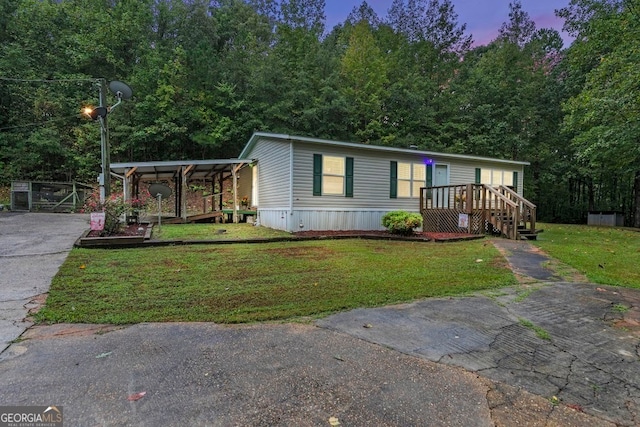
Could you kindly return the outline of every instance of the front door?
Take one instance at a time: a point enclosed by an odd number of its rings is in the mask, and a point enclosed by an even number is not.
[[[434,170],[433,185],[437,187],[440,186],[445,186],[449,185],[449,165],[445,164],[436,164]],[[449,193],[448,189],[444,189],[437,192],[438,196],[436,201],[435,199],[435,205],[440,208],[449,207],[448,199],[449,197]]]

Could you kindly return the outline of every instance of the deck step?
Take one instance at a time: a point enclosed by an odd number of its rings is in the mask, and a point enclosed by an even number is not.
[[[538,231],[534,230],[530,230],[522,229],[523,230],[518,230],[518,236],[520,240],[537,240],[537,237]]]
[[[519,234],[520,236],[520,240],[537,240],[537,235],[535,234]]]

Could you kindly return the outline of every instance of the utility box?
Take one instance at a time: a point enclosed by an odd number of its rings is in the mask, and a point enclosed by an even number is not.
[[[588,213],[588,225],[599,226],[624,227],[624,214],[620,212],[612,211],[592,211]]]

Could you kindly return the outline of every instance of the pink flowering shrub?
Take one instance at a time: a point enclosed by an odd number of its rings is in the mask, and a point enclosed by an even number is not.
[[[134,198],[129,201],[125,201],[123,193],[112,193],[105,201],[103,205],[100,201],[100,195],[99,188],[96,188],[86,199],[81,212],[87,213],[94,212],[105,212],[105,226],[100,236],[109,236],[117,234],[124,228],[124,224],[123,219],[126,214],[138,213],[140,211],[145,210],[151,200],[150,196],[148,192],[143,193],[140,198]]]

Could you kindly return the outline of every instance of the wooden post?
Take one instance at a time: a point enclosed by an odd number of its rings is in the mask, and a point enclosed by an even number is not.
[[[181,211],[181,203],[180,199],[181,195],[180,187],[181,183],[180,184],[181,175],[180,173],[176,173],[173,180],[174,184],[174,191],[175,195],[174,200],[174,205],[175,215],[176,217],[180,217],[182,216]]]
[[[239,221],[238,209],[237,180],[237,165],[232,165],[231,169],[232,173],[233,187],[233,223],[238,223]]]
[[[186,167],[182,167],[182,171],[181,175],[182,181],[181,185],[182,191],[182,218],[183,222],[187,223],[188,209],[188,202],[187,198],[188,188],[188,179],[187,175],[194,165],[190,165]]]

